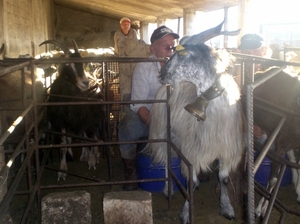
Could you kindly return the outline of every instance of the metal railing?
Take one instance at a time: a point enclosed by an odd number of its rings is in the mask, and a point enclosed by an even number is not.
[[[275,105],[273,105],[260,99],[254,97],[253,90],[266,81],[279,73],[287,67],[285,66],[291,66],[300,67],[300,63],[282,61],[275,59],[270,59],[236,53],[231,53],[237,58],[237,62],[241,64],[242,86],[241,88],[246,100],[245,104],[246,106],[245,110],[247,122],[247,152],[248,160],[247,158],[248,186],[248,223],[255,223],[255,205],[254,190],[262,194],[266,199],[270,200],[267,211],[263,219],[263,223],[268,223],[272,208],[275,206],[281,213],[281,223],[284,223],[285,216],[287,212],[300,216],[300,212],[288,208],[276,198],[286,166],[278,155],[270,150],[269,150],[271,146],[286,120],[286,114],[295,116],[299,116],[300,114],[297,114]],[[253,122],[254,124],[253,111],[253,107],[258,107],[281,118],[255,161],[254,160],[254,149]],[[275,187],[271,195],[268,191],[254,181],[254,176],[266,155],[267,155],[274,161],[282,163],[278,180]],[[261,64],[269,67],[272,66],[276,66],[276,67],[266,72],[262,78],[254,80],[255,72],[255,64]],[[300,168],[299,164],[291,163],[287,163],[292,167],[298,169]],[[249,69],[246,73],[246,65],[251,65],[250,74],[249,73]],[[268,109],[269,105],[272,109]]]
[[[193,199],[192,166],[171,141],[170,134],[170,130],[167,139],[143,140],[128,142],[111,141],[110,136],[105,142],[96,142],[90,139],[86,139],[89,143],[77,143],[65,145],[57,144],[50,144],[40,145],[39,140],[43,132],[49,132],[46,127],[40,125],[41,116],[39,111],[49,106],[61,105],[60,103],[38,102],[36,98],[36,94],[35,85],[32,85],[33,98],[29,100],[32,102],[19,116],[24,117],[30,113],[34,114],[31,122],[18,144],[14,149],[8,152],[12,154],[6,166],[1,170],[0,183],[7,181],[5,177],[8,173],[16,157],[22,153],[26,155],[17,173],[11,182],[9,188],[0,205],[0,220],[2,220],[9,210],[9,206],[12,200],[15,195],[23,194],[28,195],[28,199],[20,223],[27,223],[30,217],[35,217],[36,220],[31,221],[41,223],[41,195],[43,190],[66,188],[120,185],[130,183],[166,181],[171,182],[173,178],[183,193],[183,196],[190,202],[190,223],[193,223]],[[109,150],[108,157],[109,181],[104,181],[97,178],[93,178],[87,177],[74,173],[52,168],[45,165],[45,158],[40,162],[39,151],[43,149],[51,150],[56,148],[60,148],[65,146],[70,147],[103,146],[119,145],[126,143],[154,143],[156,142],[164,142],[168,143],[168,160],[167,165],[168,169],[168,178],[157,178],[128,181],[111,181],[111,156]],[[123,63],[140,62],[163,61],[167,59],[126,58],[102,57],[90,57],[92,58],[69,59],[60,58],[44,59],[26,59],[3,61],[1,65],[5,67],[0,70],[0,77],[15,71],[22,70],[26,68],[30,68],[32,76],[32,83],[35,83],[34,74],[34,68],[39,65],[46,64],[55,64],[77,62],[90,63],[88,62],[108,63],[112,62]],[[45,185],[41,183],[41,178],[45,169],[64,172],[70,175],[73,175],[93,182],[83,183]],[[172,170],[170,164],[172,147],[181,159],[189,168],[190,181],[187,191],[182,185]],[[64,103],[62,105],[83,105],[87,104],[122,105],[134,103],[139,103],[139,101],[107,101],[103,102],[95,101],[88,101],[90,102]],[[10,131],[18,125],[19,121],[18,118],[9,130],[3,132],[0,137],[0,145],[4,144],[8,137],[14,132]],[[19,193],[17,189],[25,174],[27,174],[28,182],[28,189]],[[164,100],[156,100],[140,101],[143,103],[163,103],[167,104],[168,99]],[[169,188],[168,207],[171,207],[171,184],[169,184]],[[168,129],[170,129],[170,109],[168,109]],[[29,135],[33,135],[34,142],[30,145]],[[108,137],[111,129],[108,125]],[[30,167],[34,162],[34,170]],[[21,149],[24,145],[26,142],[25,149]],[[37,212],[32,208],[37,208]]]

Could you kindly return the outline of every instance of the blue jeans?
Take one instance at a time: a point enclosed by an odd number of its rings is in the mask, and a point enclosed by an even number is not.
[[[127,110],[126,113],[123,118],[120,122],[118,126],[118,137],[119,141],[134,141],[138,140],[143,137],[148,137],[149,133],[149,127],[143,123],[143,122],[138,115],[134,112],[130,110]],[[125,159],[131,159],[135,157],[136,153],[136,145],[138,144],[134,143],[136,144],[124,144],[120,145],[120,147],[121,157]]]

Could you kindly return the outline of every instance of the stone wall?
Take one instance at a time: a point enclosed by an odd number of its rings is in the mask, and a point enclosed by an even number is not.
[[[113,36],[115,31],[119,28],[119,18],[110,18],[102,15],[83,12],[55,5],[51,0],[0,0],[0,44],[5,43],[6,48],[5,57],[17,57],[21,55],[29,54],[33,57],[45,51],[47,47],[39,47],[39,44],[46,39],[55,39],[64,41],[69,45],[71,38],[75,39],[79,46],[84,48],[107,47],[114,46]]]
[[[34,56],[44,51],[44,49],[38,46],[42,41],[49,38],[53,38],[53,6],[52,1],[46,0],[0,0],[0,44],[5,43],[6,48],[5,55],[8,57],[17,57],[20,55],[29,54]]]
[[[114,43],[113,36],[115,32],[119,27],[119,19],[110,18],[96,14],[88,13],[67,8],[60,6],[55,5],[55,39],[64,41],[69,44],[72,37],[76,41],[79,47],[89,48],[104,47],[113,47]]]

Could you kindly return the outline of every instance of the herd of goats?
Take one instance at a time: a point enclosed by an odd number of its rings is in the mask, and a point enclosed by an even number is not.
[[[240,163],[245,162],[247,142],[247,123],[245,119],[245,111],[240,89],[235,80],[234,75],[229,72],[235,61],[235,57],[223,49],[214,49],[204,44],[210,38],[222,34],[219,26],[193,36],[183,38],[179,43],[180,47],[168,61],[161,71],[159,77],[162,83],[171,85],[171,93],[169,101],[171,120],[171,140],[193,166],[192,180],[195,189],[199,184],[198,173],[209,171],[213,162],[217,160],[219,164],[219,171],[218,175],[221,192],[220,198],[221,214],[228,219],[235,219],[235,213],[230,201],[227,190],[230,173],[235,171]],[[82,63],[70,63],[66,64],[60,64],[57,77],[51,85],[47,101],[58,105],[47,107],[47,118],[53,131],[62,133],[53,139],[58,143],[69,144],[72,138],[68,137],[67,132],[98,140],[104,140],[105,130],[108,120],[105,109],[104,104],[85,104],[81,105],[67,104],[71,102],[82,102],[90,99],[101,101],[105,99],[97,83],[87,75]],[[291,162],[299,165],[300,113],[300,84],[297,77],[293,77],[286,73],[282,72],[270,79],[253,91],[255,97],[266,101],[277,108],[285,108],[279,112],[286,114],[286,121],[276,137],[275,152],[283,158],[287,152]],[[167,124],[167,108],[162,102],[153,105],[151,112],[151,120],[149,139],[164,139],[168,137]],[[254,117],[254,122],[267,132],[271,134],[279,119],[265,110],[255,110]],[[155,162],[167,163],[166,143],[148,143],[145,149],[153,156]],[[48,40],[40,44],[53,44],[61,48],[66,58],[81,58],[77,45],[73,40],[74,52],[61,42],[52,40]],[[88,161],[88,167],[95,167],[99,154],[97,147],[88,147],[83,151],[82,160]],[[280,164],[273,162],[267,190],[272,191],[278,179]],[[198,119],[189,112],[185,106],[192,104],[198,100],[202,102],[198,105],[205,115],[202,119]],[[293,168],[293,183],[300,203],[300,170]],[[186,199],[180,216],[182,223],[189,223],[189,203]],[[67,170],[66,154],[68,149],[62,147],[60,170]],[[267,200],[260,203],[256,211],[257,215],[264,216],[268,204]],[[156,99],[166,99],[167,93],[165,85],[157,92]],[[188,179],[189,175],[188,167],[182,162],[181,167],[182,174]],[[58,179],[67,177],[64,172],[59,172]],[[167,196],[167,187],[163,191]],[[58,103],[65,102],[65,105]]]

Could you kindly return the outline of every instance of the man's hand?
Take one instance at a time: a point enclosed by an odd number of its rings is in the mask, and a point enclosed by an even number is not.
[[[144,106],[143,106],[139,108],[137,112],[138,115],[147,126],[149,123],[150,111]]]
[[[265,133],[258,125],[254,125],[253,128],[253,135],[258,138],[261,138]]]

